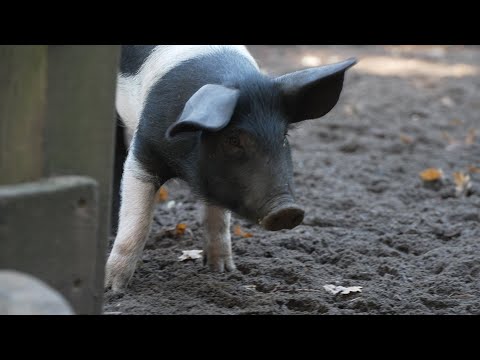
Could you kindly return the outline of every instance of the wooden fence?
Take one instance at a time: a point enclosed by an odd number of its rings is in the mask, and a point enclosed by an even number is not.
[[[106,250],[110,227],[110,210],[114,153],[115,125],[115,82],[121,46],[71,45],[1,45],[0,50],[0,269],[12,269],[28,273],[44,281],[65,296],[77,314],[100,314],[103,306],[103,287]]]

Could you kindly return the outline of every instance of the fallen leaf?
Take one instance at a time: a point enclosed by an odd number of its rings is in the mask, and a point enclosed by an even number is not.
[[[476,139],[476,129],[470,129],[465,139],[465,144],[469,145],[473,145],[475,143]]]
[[[187,225],[183,223],[181,223],[171,228],[162,229],[155,235],[158,237],[166,236],[173,237],[180,237],[186,234],[193,238],[193,232],[189,229]]]
[[[412,114],[410,117],[413,122],[417,122],[422,118],[417,114]]]
[[[468,168],[468,172],[473,174],[474,173],[480,173],[480,168],[473,165],[469,165]]]
[[[428,168],[420,173],[420,176],[423,181],[430,182],[441,180],[444,176],[443,172],[441,169],[435,168]]]
[[[405,134],[400,134],[399,136],[401,141],[405,144],[411,144],[415,141],[414,140],[412,137]]]
[[[186,251],[182,251],[182,255],[178,257],[179,261],[192,260],[198,259],[202,258],[201,252],[202,254],[203,250],[188,250]]]
[[[454,142],[456,143],[450,144],[445,148],[448,151],[453,151],[457,149],[461,146],[461,143],[457,141]]]
[[[163,202],[167,200],[168,198],[168,193],[167,189],[163,186],[162,185],[158,191],[157,191],[155,199],[156,203]]]
[[[187,225],[183,223],[181,223],[176,226],[175,233],[176,236],[180,236],[184,235],[187,228]]]
[[[447,141],[449,145],[457,144],[459,142],[456,140],[449,134],[445,131],[443,131],[442,134],[443,139]]]
[[[237,237],[238,236],[246,238],[250,238],[253,237],[253,234],[244,232],[241,228],[240,225],[236,225],[234,228],[234,233]]]
[[[362,292],[362,287],[360,286],[356,286],[348,287],[338,286],[330,284],[323,286],[326,291],[334,295],[335,295],[339,293],[343,295],[346,295],[350,293],[357,292]]]
[[[248,290],[255,291],[256,289],[256,285],[244,285],[244,288]]]
[[[455,126],[462,125],[464,122],[462,120],[458,119],[453,119],[448,123],[451,125]]]
[[[355,115],[354,114],[354,107],[352,105],[348,104],[347,103],[344,107],[344,113],[349,116]]]
[[[462,173],[464,172],[454,172],[453,174],[454,180],[456,187],[456,193],[457,197],[460,196],[470,189],[472,185],[470,180],[470,176],[467,174]]]
[[[455,106],[455,103],[452,98],[448,97],[449,96],[445,96],[441,98],[441,103],[445,106],[450,108]]]

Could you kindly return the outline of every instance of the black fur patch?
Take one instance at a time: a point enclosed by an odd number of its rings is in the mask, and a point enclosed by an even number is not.
[[[132,76],[138,73],[139,70],[143,64],[152,52],[157,45],[123,45],[122,47],[121,54],[120,71],[122,75],[128,76]]]
[[[136,157],[144,167],[146,171],[156,176],[178,177],[185,178],[189,174],[188,163],[194,163],[192,149],[198,145],[199,133],[189,133],[183,134],[173,141],[166,141],[165,134],[167,129],[182,113],[185,104],[193,94],[205,84],[221,84],[228,87],[239,88],[246,82],[261,80],[263,76],[248,59],[231,50],[226,49],[211,54],[185,61],[165,74],[159,82],[153,86],[149,94],[138,126],[137,137],[133,150]]]

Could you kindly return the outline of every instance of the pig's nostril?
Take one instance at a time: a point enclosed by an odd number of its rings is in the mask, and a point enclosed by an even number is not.
[[[272,231],[276,231],[284,229],[291,229],[301,224],[303,220],[304,216],[304,211],[300,208],[296,206],[292,205],[291,206],[285,207],[275,211],[266,216],[262,222],[262,225],[268,230]]]
[[[303,212],[302,214],[298,214],[293,217],[292,216],[291,223],[292,227],[296,227],[297,226],[303,221],[304,216]]]

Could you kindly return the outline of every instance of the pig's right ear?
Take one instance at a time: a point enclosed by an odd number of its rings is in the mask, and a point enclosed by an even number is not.
[[[187,102],[182,113],[177,121],[169,127],[166,133],[167,139],[170,139],[181,133],[198,131],[202,130],[211,131],[218,131],[227,126],[230,121],[239,97],[239,90],[228,88],[221,85],[207,84],[198,90]]]

